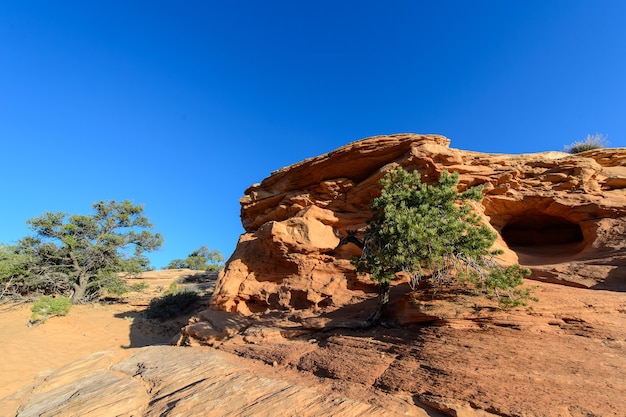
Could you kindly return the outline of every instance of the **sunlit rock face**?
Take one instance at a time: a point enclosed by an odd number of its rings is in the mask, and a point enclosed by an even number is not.
[[[399,134],[373,137],[351,143],[327,154],[306,160],[274,172],[260,183],[252,185],[241,199],[241,218],[245,231],[219,278],[211,303],[212,308],[246,315],[269,310],[321,310],[354,303],[375,293],[375,286],[365,277],[356,276],[349,258],[360,255],[360,248],[355,243],[337,244],[351,231],[362,232],[370,215],[369,203],[380,191],[379,181],[388,172],[399,166],[420,172],[424,182],[434,183],[444,170],[458,172],[460,176],[459,190],[482,184],[485,200],[475,206],[476,212],[499,234],[495,246],[504,249],[500,262],[528,264],[533,270],[532,278],[575,286],[626,291],[626,256],[624,252],[626,227],[626,149],[600,149],[572,155],[561,152],[547,152],[519,155],[489,154],[453,149],[446,137],[435,135]]]

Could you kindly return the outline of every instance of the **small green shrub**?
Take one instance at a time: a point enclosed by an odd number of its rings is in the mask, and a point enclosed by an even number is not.
[[[129,288],[131,292],[142,292],[148,288],[149,286],[147,283],[143,282],[138,282],[140,283],[136,283],[129,286]]]
[[[177,281],[172,281],[169,286],[165,294],[174,294],[178,293],[178,286],[176,282]]]
[[[152,319],[166,320],[192,311],[196,303],[200,298],[197,293],[189,291],[184,291],[180,292],[166,294],[159,298],[153,299],[145,312],[145,317]]]
[[[35,302],[31,308],[32,315],[30,321],[35,322],[39,321],[44,322],[50,317],[55,316],[64,316],[68,314],[71,308],[72,303],[69,297],[59,296],[57,297],[43,296],[36,302]]]
[[[590,150],[597,149],[605,148],[608,143],[606,136],[599,133],[593,134],[595,135],[588,134],[584,141],[577,141],[572,144],[565,147],[565,151],[572,154],[575,154]]]
[[[203,273],[197,273],[186,275],[181,277],[176,281],[180,284],[199,283],[212,282],[216,281],[219,273],[214,271],[207,271]]]
[[[104,281],[103,286],[108,295],[119,297],[130,292],[140,292],[144,290],[150,286],[146,283],[142,282],[129,285],[122,279],[118,277],[115,277]]]
[[[105,281],[103,286],[106,291],[109,295],[116,296],[120,296],[130,292],[130,288],[129,288],[124,280],[118,277],[113,278]]]

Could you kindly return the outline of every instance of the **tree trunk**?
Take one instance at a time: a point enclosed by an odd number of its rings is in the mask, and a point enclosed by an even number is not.
[[[74,292],[72,296],[71,295],[71,300],[73,304],[80,303],[84,300],[87,292],[89,281],[87,277],[80,276],[77,281],[74,285]]]
[[[383,282],[378,284],[378,306],[376,311],[371,314],[367,321],[373,325],[378,324],[387,307],[389,302],[390,290],[390,282]]]

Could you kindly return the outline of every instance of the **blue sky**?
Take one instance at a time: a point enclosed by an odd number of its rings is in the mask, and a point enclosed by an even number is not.
[[[98,200],[129,200],[144,204],[146,214],[166,239],[163,248],[150,256],[157,269],[205,244],[229,257],[242,230],[239,215],[239,199],[247,187],[267,177],[272,171],[368,136],[408,132],[443,134],[451,139],[452,147],[486,152],[521,153],[556,150],[597,131],[607,135],[611,147],[626,147],[626,2],[620,0],[504,1],[224,1],[14,1],[0,2],[0,138],[2,146],[0,173],[4,190],[0,216],[0,242],[11,243],[29,233],[25,221],[46,211],[89,214],[91,205]]]

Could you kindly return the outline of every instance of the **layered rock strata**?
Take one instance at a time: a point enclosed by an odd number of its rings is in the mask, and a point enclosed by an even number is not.
[[[163,346],[154,346],[122,352],[97,352],[64,368],[48,371],[33,384],[10,397],[0,400],[0,405],[6,414],[20,417],[37,416],[88,416],[92,417],[125,416],[259,416],[354,416],[408,416],[423,417],[436,415],[398,395],[392,399],[379,394],[380,400],[372,404],[333,393],[318,390],[315,386],[293,383],[285,372],[281,373],[223,352],[199,349],[185,349]]]

